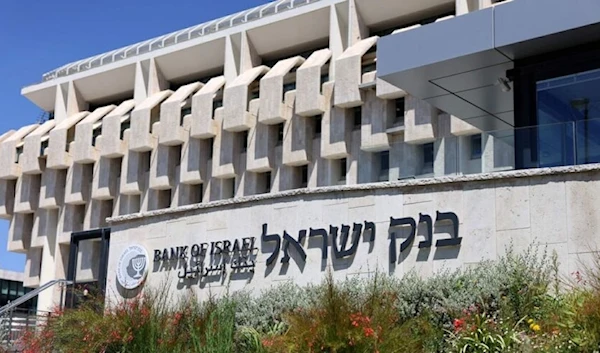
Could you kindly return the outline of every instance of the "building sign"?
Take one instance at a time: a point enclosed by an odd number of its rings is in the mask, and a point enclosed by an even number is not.
[[[228,240],[220,241],[215,241],[208,243],[193,244],[192,246],[180,246],[173,248],[158,249],[154,250],[154,263],[163,263],[183,261],[183,267],[179,272],[179,278],[184,279],[188,279],[201,278],[213,276],[224,276],[228,270],[235,272],[254,272],[256,261],[256,257],[258,249],[255,244],[256,240],[255,236],[246,238],[236,239],[232,242]]]
[[[124,250],[119,259],[117,270],[117,280],[122,287],[129,290],[135,289],[141,285],[147,276],[148,270],[149,257],[146,249],[138,245],[130,245]]]
[[[224,278],[228,271],[254,273],[258,249],[255,236],[232,240],[226,240],[160,249],[155,249],[153,258],[154,264],[182,263],[179,273],[180,279],[200,279],[213,276]],[[267,267],[273,266],[278,258],[282,264],[288,264],[291,258],[290,254],[291,248],[295,253],[295,261],[307,261],[307,255],[303,245],[306,239],[317,238],[321,245],[321,259],[327,261],[330,250],[336,259],[344,259],[355,255],[363,237],[365,242],[374,243],[378,231],[374,222],[364,221],[363,223],[343,224],[339,226],[331,225],[327,228],[311,228],[299,230],[297,237],[292,236],[285,230],[281,233],[275,233],[269,230],[268,224],[263,224],[260,239],[264,253],[268,254],[266,261]],[[462,239],[459,235],[459,218],[454,212],[436,212],[435,218],[427,214],[420,214],[418,219],[410,217],[398,218],[391,217],[385,234],[389,236],[389,263],[398,261],[398,251],[402,253],[412,246],[417,237],[417,230],[420,224],[425,224],[424,239],[417,244],[419,248],[459,246]],[[451,225],[450,236],[434,239],[434,225],[445,224]],[[398,248],[398,238],[401,238],[401,234],[405,235]],[[264,250],[267,245],[270,250]]]

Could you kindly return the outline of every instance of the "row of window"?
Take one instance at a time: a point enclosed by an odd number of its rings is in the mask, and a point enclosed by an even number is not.
[[[33,289],[24,287],[22,282],[13,281],[0,279],[0,307],[1,307],[19,298],[33,290]],[[34,298],[19,306],[19,308],[30,309],[35,309],[37,306],[37,298]]]

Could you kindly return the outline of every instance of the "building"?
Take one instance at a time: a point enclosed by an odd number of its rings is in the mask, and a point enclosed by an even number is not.
[[[33,290],[30,288],[25,288],[23,285],[23,273],[4,270],[0,270],[0,308]],[[17,311],[21,311],[33,309],[34,311],[37,307],[37,298],[34,298],[21,305],[17,309]]]
[[[257,290],[281,281],[319,282],[330,267],[336,278],[380,271],[399,277],[412,269],[423,275],[494,259],[512,245],[518,252],[532,245],[543,245],[557,253],[565,277],[591,259],[600,241],[599,131],[600,3],[593,0],[517,0],[495,3],[489,0],[282,0],[63,66],[43,76],[42,82],[23,88],[22,94],[49,114],[46,121],[3,134],[0,146],[0,216],[11,220],[8,250],[28,254],[24,284],[30,288],[63,277],[105,289],[110,298],[128,297],[145,286],[167,283],[175,294],[194,287],[201,297],[244,288]],[[42,292],[38,307],[45,310],[59,302],[59,289]]]

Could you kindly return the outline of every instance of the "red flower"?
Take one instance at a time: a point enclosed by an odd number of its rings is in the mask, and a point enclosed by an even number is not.
[[[456,332],[458,332],[463,329],[465,324],[465,320],[461,319],[454,319],[453,324],[455,333]]]

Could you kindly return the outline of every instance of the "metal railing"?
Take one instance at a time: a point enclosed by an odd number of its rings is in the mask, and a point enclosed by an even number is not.
[[[54,280],[49,282],[22,296],[8,304],[0,308],[0,318],[5,313],[10,311],[16,308],[20,305],[34,298],[44,291],[59,284],[65,286],[73,284],[73,282],[68,280],[62,279]],[[61,299],[61,306],[62,304],[62,297]]]
[[[269,16],[274,15],[306,5],[318,2],[323,0],[278,0],[253,8],[207,22],[145,41],[95,56],[64,65],[43,75],[42,80],[44,82],[60,77],[66,76],[139,55],[214,33],[243,24],[258,20]]]

